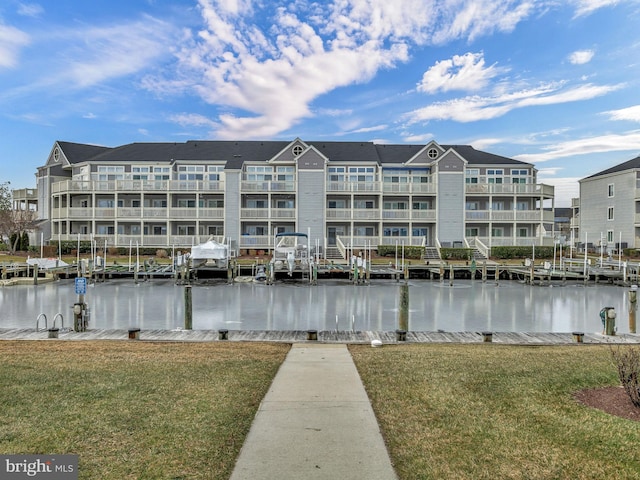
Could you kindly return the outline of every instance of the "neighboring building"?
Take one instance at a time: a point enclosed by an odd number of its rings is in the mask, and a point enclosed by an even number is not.
[[[627,248],[640,248],[640,156],[633,159],[585,178],[579,181],[580,195],[579,200],[574,199],[573,206],[576,217],[574,224],[579,226],[574,230],[577,239],[583,244],[586,242],[589,248],[599,250],[601,245],[606,248],[609,253],[617,251],[618,247]]]
[[[367,245],[465,245],[469,242],[478,246],[552,244],[554,187],[536,183],[537,170],[530,164],[476,150],[469,146],[449,146],[431,142],[425,145],[380,145],[369,142],[307,142],[297,139],[293,141],[191,141],[184,143],[135,143],[111,148],[56,141],[44,166],[38,169],[39,212],[44,221],[45,237],[51,241],[99,238],[114,246],[191,246],[212,237],[229,241],[240,249],[272,249],[275,233],[290,231],[309,233],[311,245],[363,248]]]
[[[571,234],[571,224],[573,213],[572,208],[568,207],[556,207],[554,211],[554,232],[556,237],[564,242],[569,242]]]

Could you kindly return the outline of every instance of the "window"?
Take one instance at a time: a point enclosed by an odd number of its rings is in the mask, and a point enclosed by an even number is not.
[[[607,214],[607,219],[610,220],[614,220],[614,207],[608,207]]]
[[[124,179],[124,166],[98,166],[98,181],[105,181],[120,180]]]
[[[295,145],[294,147],[293,145],[292,151],[293,155],[297,157],[299,155],[304,151],[304,148],[300,145]]]
[[[504,202],[500,201],[494,201],[493,203],[492,201],[491,208],[493,210],[504,210],[505,205]]]
[[[344,182],[345,178],[345,167],[329,167],[328,170],[328,180],[331,182]]]
[[[474,227],[470,227],[465,229],[465,236],[468,237],[474,237],[479,236],[479,229]]]
[[[195,226],[189,225],[178,225],[177,228],[177,234],[180,235],[195,235]]]
[[[294,166],[280,166],[276,168],[276,181],[294,181]]]
[[[267,201],[263,199],[247,199],[247,208],[261,209],[266,208],[267,208]]]
[[[354,235],[357,236],[373,236],[374,234],[374,227],[369,227],[359,226],[354,228]]]
[[[614,240],[613,238],[614,234],[613,230],[608,230],[607,233],[607,241],[608,243],[612,243]]]
[[[222,165],[210,165],[207,170],[208,172],[208,180],[211,181],[219,181],[220,177],[224,170],[224,166]]]
[[[526,228],[518,228],[517,232],[517,236],[520,237],[528,237],[528,229]]]
[[[512,183],[519,184],[523,184],[527,183],[528,170],[511,169],[511,173],[512,179]]]
[[[406,202],[402,201],[385,201],[384,204],[383,208],[386,210],[407,210],[408,205]]]
[[[374,175],[375,171],[374,167],[349,167],[348,171],[349,173],[349,182],[374,182]]]
[[[608,197],[614,197],[614,184],[609,184],[608,187]]]
[[[430,202],[426,201],[414,201],[412,204],[412,209],[415,210],[430,210]]]
[[[529,205],[530,204],[526,201],[518,201],[516,204],[516,210],[524,211],[529,210],[530,210]]]
[[[202,198],[199,202],[199,206],[202,208],[224,208],[224,200],[218,199],[208,199],[204,200]]]
[[[426,237],[428,234],[428,227],[413,227],[412,230],[412,236],[417,237]]]
[[[372,200],[354,200],[354,208],[359,209],[373,209],[374,207],[374,201]]]
[[[427,153],[427,154],[430,159],[433,159],[437,158],[438,154],[438,150],[434,148],[430,148]]]
[[[157,167],[157,166],[152,168],[153,175],[153,179],[156,181],[165,181],[170,180],[171,172],[171,171],[170,167]]]
[[[475,184],[479,183],[479,169],[467,169],[466,171],[466,175],[465,182],[468,184]]]
[[[294,200],[277,200],[276,203],[276,208],[283,209],[292,209],[295,207],[294,204]]]
[[[383,232],[383,236],[388,237],[404,237],[408,236],[408,229],[405,227],[386,227]]]
[[[193,199],[178,199],[177,203],[177,207],[182,208],[195,208],[197,202]]]
[[[467,209],[465,210],[479,210],[479,203],[477,202],[466,202],[465,208]]]
[[[496,228],[492,228],[491,233],[492,231],[492,237],[503,237],[504,235],[504,229],[501,227],[494,227]]]
[[[338,199],[336,200],[328,200],[328,207],[326,207],[330,209],[334,209],[338,208],[342,209],[346,208],[346,201],[343,199]]]
[[[248,181],[271,181],[272,179],[273,168],[270,166],[256,166],[248,165],[246,168]]]
[[[167,207],[167,203],[166,199],[153,199],[151,202],[151,207],[156,208],[165,208]]]
[[[383,172],[383,183],[409,183],[409,172],[404,170],[399,170],[385,169]]]
[[[199,181],[203,180],[204,176],[205,166],[201,165],[182,165],[178,167],[178,180]]]
[[[149,167],[141,167],[133,166],[132,169],[132,179],[135,180],[148,180],[150,169]]]
[[[503,182],[503,177],[504,171],[501,169],[488,169],[487,171],[488,183],[493,184],[502,184]]]
[[[245,228],[244,235],[261,236],[263,236],[267,234],[267,227],[263,226],[246,226]]]

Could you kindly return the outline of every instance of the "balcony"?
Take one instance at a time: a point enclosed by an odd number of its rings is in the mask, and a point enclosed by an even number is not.
[[[488,221],[497,222],[551,222],[555,221],[553,212],[545,210],[467,210],[465,213],[465,220],[471,222],[490,222]]]
[[[531,195],[539,197],[553,197],[554,193],[554,187],[549,185],[539,184],[493,184],[484,183],[480,184],[465,184],[465,194],[470,195]]]
[[[136,193],[155,192],[168,192],[172,191],[185,192],[216,192],[223,193],[225,187],[223,181],[195,181],[173,180],[136,180],[88,181],[66,180],[60,182],[54,183],[51,188],[52,194],[91,192],[107,192],[111,193],[130,192]]]
[[[253,181],[243,180],[241,183],[241,192],[295,192],[296,188],[296,183],[293,181]]]

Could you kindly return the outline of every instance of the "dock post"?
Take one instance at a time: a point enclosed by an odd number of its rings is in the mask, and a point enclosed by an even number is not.
[[[486,282],[487,278],[487,268],[486,261],[483,261],[482,270],[482,279],[483,283]]]
[[[39,266],[37,263],[34,265],[33,276],[33,283],[36,287],[38,284],[38,274]]]
[[[636,321],[637,299],[637,285],[631,285],[629,292],[629,332],[635,334],[636,332]]]
[[[450,264],[449,275],[449,286],[453,286],[454,280],[454,269],[453,264]]]
[[[400,286],[400,302],[399,300],[400,307],[398,313],[398,325],[400,330],[408,331],[409,327],[409,288],[408,284],[404,284]]]
[[[192,329],[192,286],[186,284],[184,293],[185,309],[184,327],[187,331]]]

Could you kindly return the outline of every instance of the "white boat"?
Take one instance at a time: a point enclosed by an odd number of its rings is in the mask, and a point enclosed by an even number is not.
[[[274,271],[279,271],[286,269],[290,277],[295,270],[303,271],[308,268],[309,262],[308,238],[307,234],[295,232],[284,232],[276,234],[275,241],[274,255],[272,261]]]
[[[195,267],[202,266],[206,264],[213,264],[217,267],[226,268],[230,257],[230,253],[229,246],[218,242],[210,238],[207,242],[192,247],[190,256],[192,264]]]

